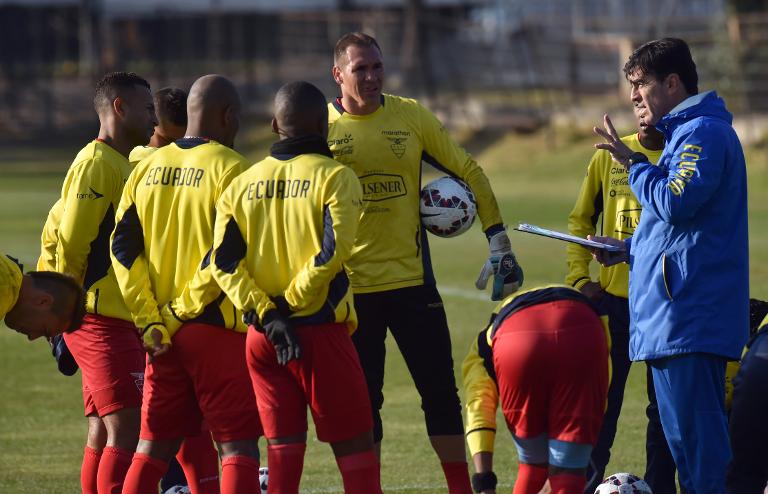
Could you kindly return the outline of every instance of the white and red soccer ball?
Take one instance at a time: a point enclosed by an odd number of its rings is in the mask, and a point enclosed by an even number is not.
[[[606,478],[597,488],[594,494],[652,494],[650,487],[643,479],[635,475],[628,473],[616,473]]]
[[[453,237],[461,234],[468,230],[475,220],[477,208],[474,194],[466,183],[454,177],[443,177],[429,183],[421,189],[420,202],[420,213],[422,224],[426,230],[435,235],[442,237]]]

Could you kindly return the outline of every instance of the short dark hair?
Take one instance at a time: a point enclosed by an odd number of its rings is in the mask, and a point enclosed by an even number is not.
[[[63,316],[69,316],[70,325],[63,331],[68,333],[78,329],[81,325],[86,312],[85,305],[85,292],[81,285],[71,276],[56,272],[44,271],[33,271],[26,273],[33,281],[35,287],[49,294],[53,297],[53,301],[52,310],[55,314]]]
[[[318,121],[327,122],[328,116],[327,102],[323,93],[314,85],[305,81],[298,81],[284,84],[275,95],[275,117],[285,130],[292,137],[314,133]]]
[[[187,99],[187,93],[182,89],[171,87],[165,87],[155,92],[153,96],[157,120],[164,121],[182,127],[187,127],[187,113],[186,109]]]
[[[94,107],[97,112],[106,107],[110,106],[115,99],[124,91],[132,89],[136,86],[141,86],[151,90],[150,84],[144,79],[132,72],[112,72],[106,74],[97,82],[95,91],[94,102]]]
[[[662,38],[645,43],[634,51],[630,56],[623,69],[625,77],[629,78],[634,73],[639,71],[646,75],[652,76],[660,82],[673,73],[677,74],[689,95],[698,94],[698,74],[688,45],[684,40],[677,38]]]
[[[357,46],[369,47],[373,46],[381,52],[381,48],[375,39],[371,36],[361,32],[351,32],[342,36],[336,43],[334,49],[334,64],[338,64],[338,62],[346,53],[347,48],[352,45]]]

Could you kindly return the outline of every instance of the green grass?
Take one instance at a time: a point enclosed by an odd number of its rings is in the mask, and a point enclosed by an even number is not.
[[[79,468],[87,424],[83,417],[79,375],[70,379],[59,374],[44,342],[30,343],[12,331],[0,332],[0,459],[0,493],[71,493],[79,489]],[[592,151],[592,138],[581,133],[559,134],[554,146],[551,131],[524,136],[506,135],[484,147],[476,156],[489,176],[508,225],[523,221],[563,230]],[[39,234],[48,209],[57,197],[67,165],[78,149],[73,147],[40,150],[32,148],[4,149],[0,161],[0,251],[19,257],[31,270],[39,252]],[[418,398],[402,359],[390,337],[386,372],[382,479],[386,492],[423,493],[445,492],[441,470],[427,439]],[[473,288],[473,283],[488,250],[478,225],[471,232],[457,239],[430,238],[435,273],[444,298],[452,333],[456,375],[470,342],[486,320],[494,305]],[[635,365],[630,375],[609,472],[626,471],[644,473],[645,396],[645,374],[643,365]],[[761,199],[768,187],[767,151],[749,149],[752,295],[768,299],[768,261],[763,256],[768,250],[768,203]],[[514,232],[510,235],[516,252],[526,271],[526,286],[563,281],[566,271],[563,245],[559,242]],[[302,484],[304,493],[341,492],[341,484],[329,446],[316,441],[311,430]],[[514,480],[516,459],[512,443],[500,416],[495,465],[502,489],[508,491]],[[245,152],[254,162],[265,153],[270,136],[259,127],[248,134]]]

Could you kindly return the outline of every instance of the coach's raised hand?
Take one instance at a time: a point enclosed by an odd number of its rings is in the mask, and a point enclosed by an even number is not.
[[[627,168],[629,164],[629,157],[634,153],[621,139],[615,129],[609,116],[605,114],[603,123],[604,129],[594,126],[593,131],[598,135],[605,139],[605,142],[595,144],[594,148],[601,149],[608,151],[611,155],[613,160]]]
[[[278,363],[285,365],[291,360],[300,358],[300,351],[299,340],[289,319],[283,315],[277,310],[273,309],[268,311],[264,316],[262,325],[267,338],[273,345],[276,351]]]

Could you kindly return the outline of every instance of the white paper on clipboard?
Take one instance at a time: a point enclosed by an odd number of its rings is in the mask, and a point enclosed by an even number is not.
[[[547,229],[525,223],[521,223],[517,227],[513,228],[518,231],[539,235],[556,239],[563,241],[575,243],[587,247],[601,249],[613,252],[618,252],[624,250],[620,247],[590,240],[568,234]]]

